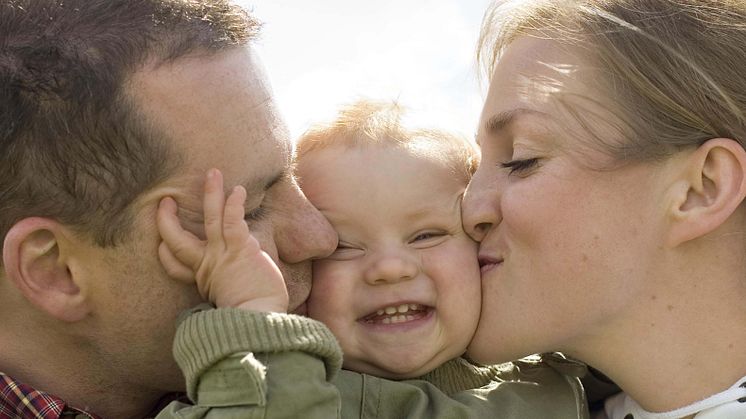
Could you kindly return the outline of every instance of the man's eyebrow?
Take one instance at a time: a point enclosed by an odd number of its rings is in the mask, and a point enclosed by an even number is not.
[[[289,168],[283,168],[282,170],[275,173],[270,176],[258,178],[253,178],[239,183],[250,193],[253,191],[261,191],[265,192],[284,179],[291,177],[291,172]]]
[[[485,132],[492,135],[500,133],[508,128],[520,117],[528,115],[533,116],[538,116],[544,118],[549,117],[546,113],[527,108],[517,108],[506,111],[504,111],[492,116],[484,122],[484,128]]]

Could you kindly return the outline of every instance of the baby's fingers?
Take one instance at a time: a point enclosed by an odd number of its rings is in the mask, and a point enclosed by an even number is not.
[[[195,236],[191,233],[183,229],[177,216],[177,208],[176,203],[171,197],[165,197],[160,202],[157,215],[157,225],[162,239],[172,255],[182,264],[193,267],[198,266],[203,257],[204,251],[204,244]]]
[[[236,186],[226,201],[223,223],[223,236],[228,247],[241,246],[245,246],[246,241],[249,237],[249,229],[244,219],[245,215],[245,209],[244,205],[246,198],[246,190],[241,186]]]
[[[205,232],[208,243],[218,243],[223,241],[223,214],[225,203],[225,194],[223,188],[223,180],[222,173],[216,169],[210,169],[207,174],[205,182],[203,210],[204,214]]]
[[[169,247],[165,242],[161,242],[158,249],[159,258],[168,275],[172,278],[185,282],[194,282],[195,278],[193,270],[179,261],[177,257],[172,253]]]

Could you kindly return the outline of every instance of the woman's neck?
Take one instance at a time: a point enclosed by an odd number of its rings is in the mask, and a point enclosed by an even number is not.
[[[619,385],[625,392],[645,409],[652,412],[662,412],[685,406],[727,389],[746,374],[746,279],[740,272],[737,278],[733,271],[717,273],[712,276],[701,276],[691,268],[679,269],[678,277],[650,279],[665,285],[660,293],[651,293],[639,299],[636,304],[609,324],[577,341],[567,352],[600,370]],[[731,276],[730,284],[722,279]]]

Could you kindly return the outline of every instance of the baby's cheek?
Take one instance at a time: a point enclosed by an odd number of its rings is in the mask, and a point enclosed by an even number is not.
[[[321,285],[322,281],[312,280],[312,285],[311,292],[307,301],[307,313],[309,317],[322,321],[326,316],[326,309],[328,305],[326,300],[327,294]]]

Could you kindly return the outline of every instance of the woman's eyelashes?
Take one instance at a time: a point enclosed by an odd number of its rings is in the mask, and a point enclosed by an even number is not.
[[[499,165],[503,168],[509,169],[509,174],[513,174],[520,175],[525,174],[531,170],[536,168],[539,163],[539,158],[529,158],[525,159],[517,159],[501,163]]]

